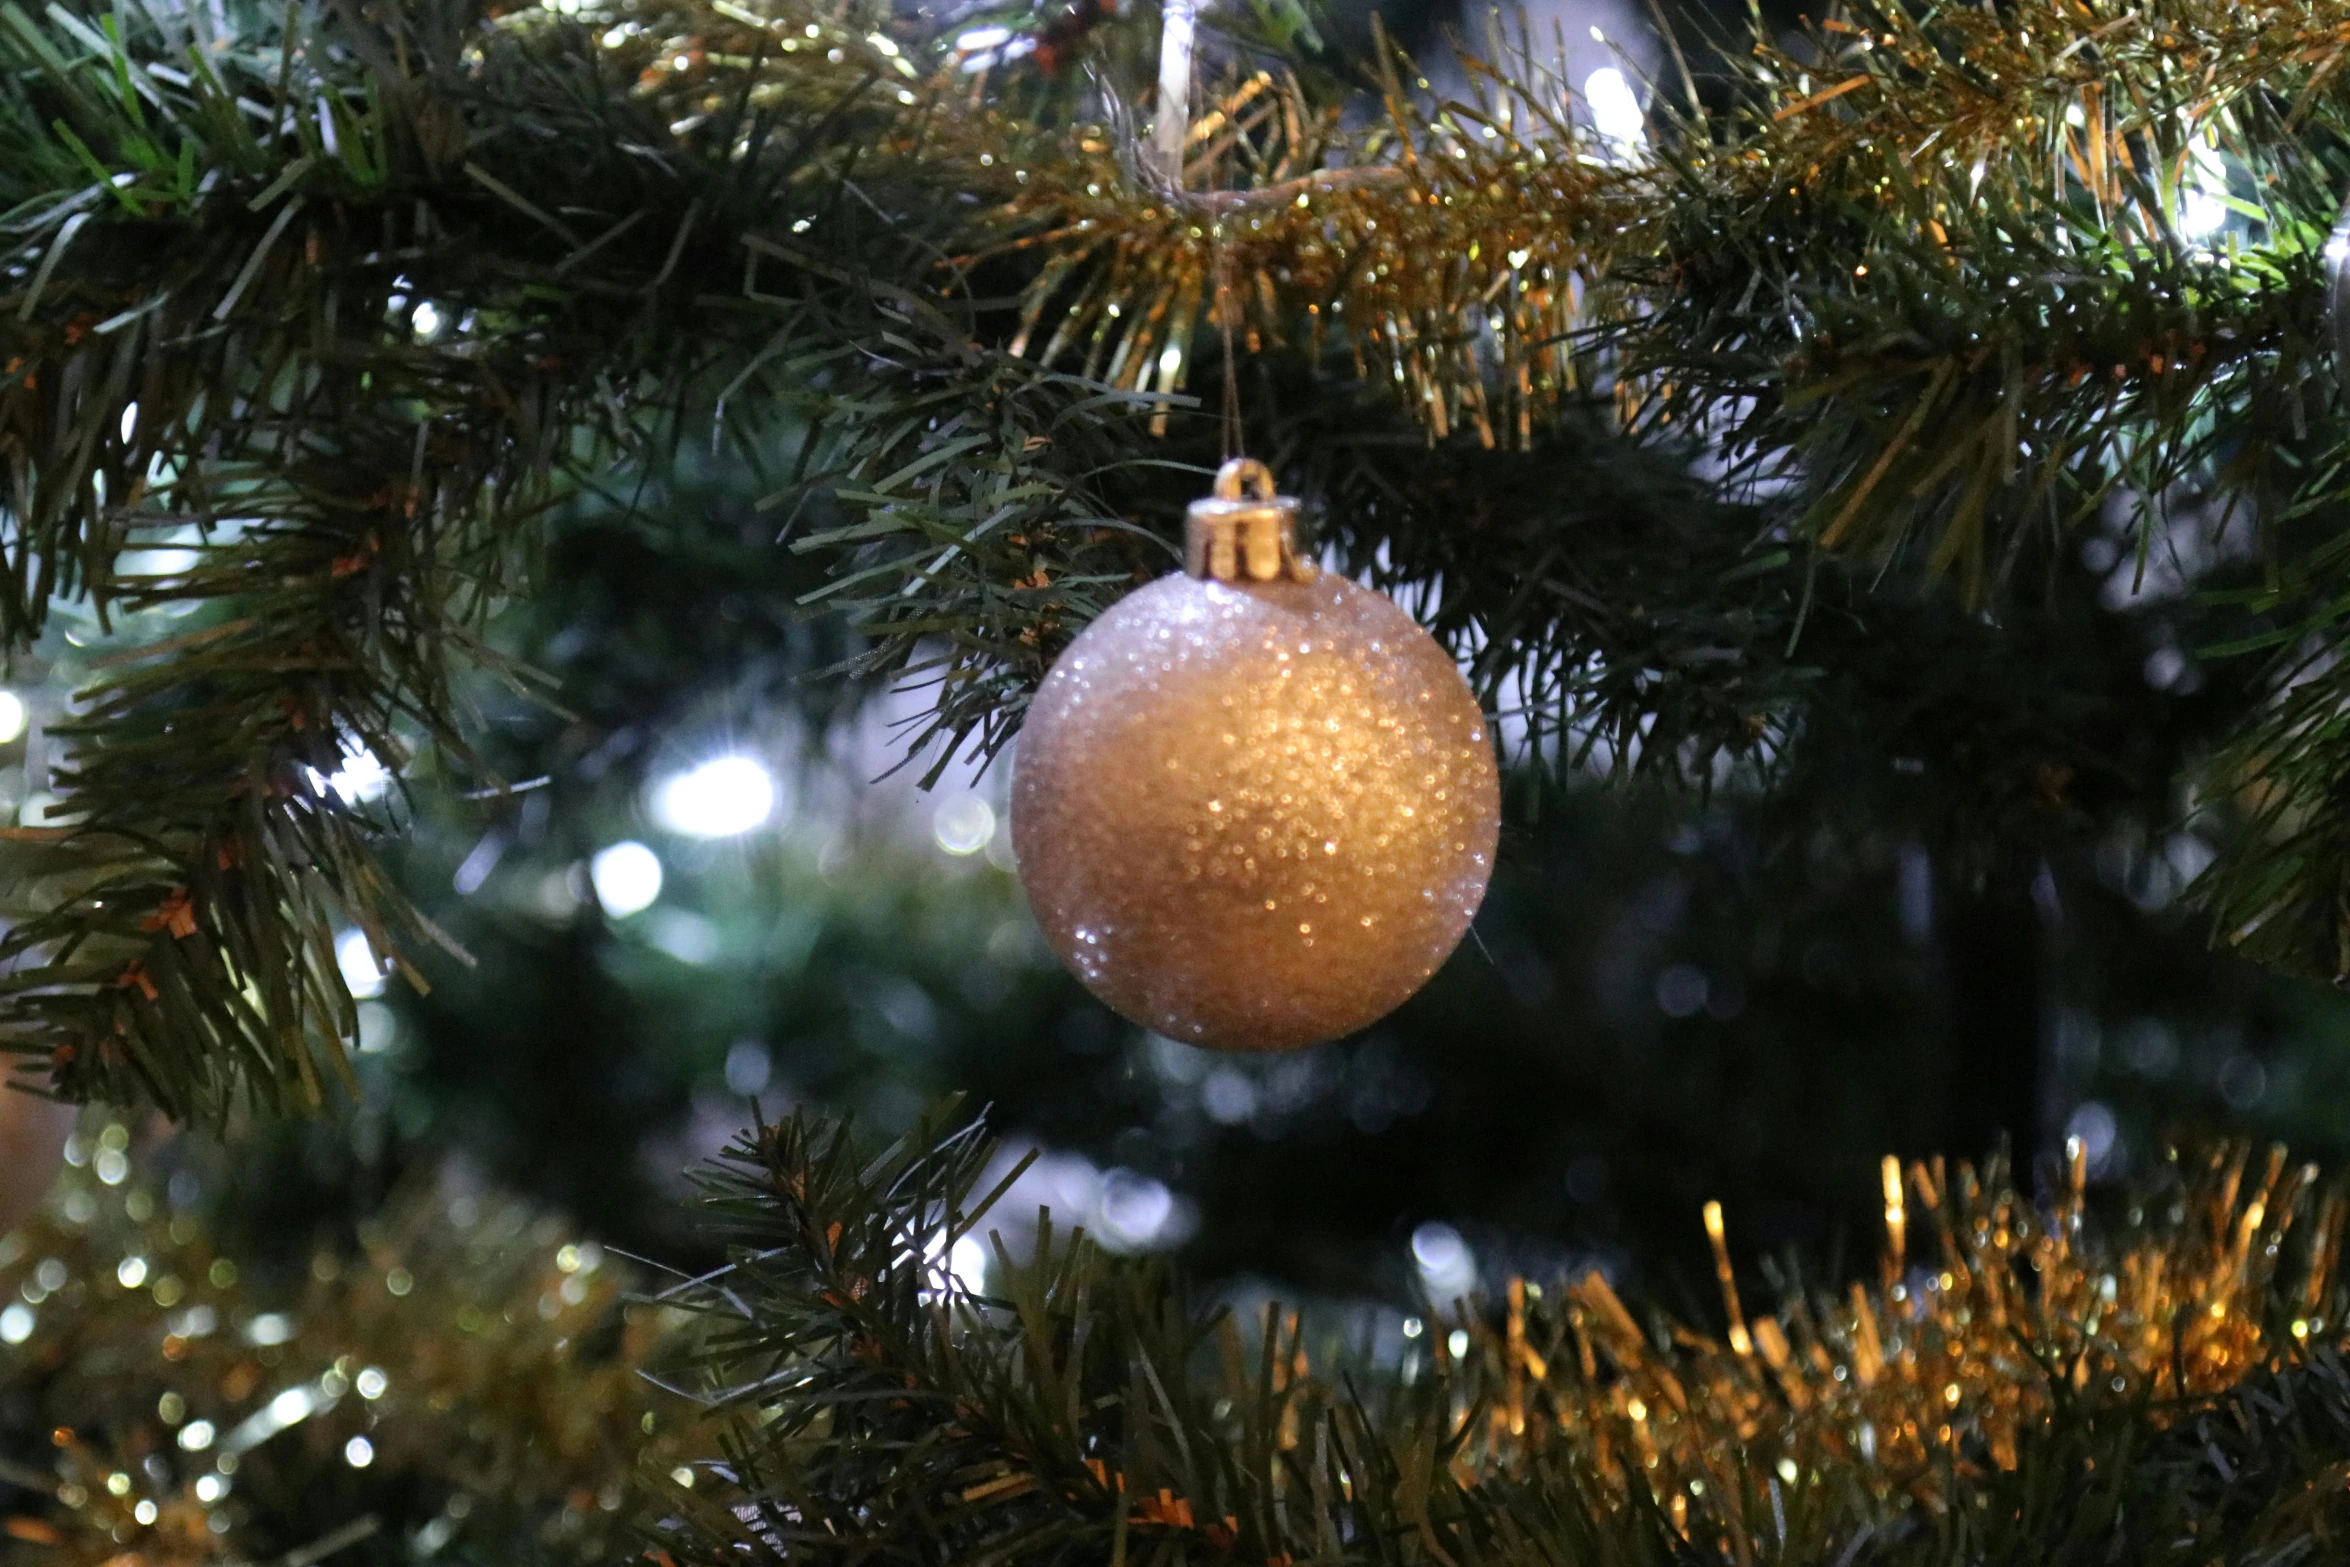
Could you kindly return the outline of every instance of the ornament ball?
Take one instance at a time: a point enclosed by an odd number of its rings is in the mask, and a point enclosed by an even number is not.
[[[15,1230],[40,1209],[63,1166],[65,1145],[78,1120],[79,1108],[12,1088],[0,1087],[0,1235]]]
[[[1489,882],[1499,825],[1498,779],[1484,716],[1453,661],[1407,613],[1383,595],[1299,562],[1289,536],[1294,510],[1256,463],[1228,464],[1217,498],[1193,507],[1191,575],[1171,575],[1136,591],[1098,619],[1057,659],[1025,718],[1013,780],[1012,831],[1019,872],[1050,945],[1079,978],[1115,1011],[1172,1039],[1223,1050],[1275,1051],[1335,1038],[1370,1024],[1417,991],[1461,940]],[[1250,504],[1236,493],[1252,477],[1262,493]]]

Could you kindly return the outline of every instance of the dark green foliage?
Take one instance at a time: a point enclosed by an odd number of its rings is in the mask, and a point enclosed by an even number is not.
[[[329,908],[340,908],[388,952],[414,933],[367,853],[368,829],[307,780],[361,745],[394,763],[419,741],[456,742],[447,673],[503,585],[516,533],[571,437],[552,356],[524,330],[505,343],[436,344],[410,329],[412,299],[393,300],[403,268],[465,240],[425,206],[361,208],[397,192],[402,167],[432,160],[350,71],[348,50],[221,51],[184,27],[125,17],[103,35],[66,17],[52,39],[11,13],[11,107],[24,142],[50,114],[87,168],[10,156],[3,189],[21,285],[9,295],[8,352],[39,367],[11,391],[6,444],[14,466],[19,594],[7,612],[19,637],[38,626],[51,590],[78,585],[119,613],[191,599],[208,611],[194,632],[133,647],[88,697],[63,769],[73,821],[33,863],[35,917],[11,931],[9,1047],[45,1059],[66,1091],[153,1100],[177,1116],[220,1117],[241,1089],[265,1105],[317,1104],[351,1019],[332,956]],[[118,575],[123,545],[186,528],[200,535],[198,565],[165,581]],[[237,95],[315,106],[265,144]],[[71,268],[55,267],[85,224],[104,218]],[[36,562],[62,581],[23,577]]]
[[[1795,45],[1729,61],[1721,112],[1663,151],[1673,195],[1650,254],[1627,257],[1622,270],[1651,308],[1618,334],[1629,368],[1657,378],[1653,415],[1718,433],[1735,482],[1765,484],[1788,528],[1900,577],[1944,574],[2006,629],[2031,614],[2051,566],[2087,532],[2113,527],[2157,579],[2186,557],[2260,557],[2265,583],[2203,582],[2249,615],[2200,630],[2212,658],[2232,658],[2242,716],[2220,762],[2181,758],[2200,805],[2244,806],[2251,819],[2197,893],[2222,935],[2268,963],[2334,977],[2344,973],[2333,678],[2344,398],[2325,353],[2323,240],[2342,196],[2344,116],[2333,64],[2285,42],[2317,19],[2304,9],[2180,4],[2157,14],[2091,7],[1960,8],[1869,3],[1846,7]],[[2209,205],[2232,232],[2189,232],[2194,203]],[[2293,688],[2272,705],[2255,697],[2262,685]]]
[[[1119,593],[1163,567],[1172,520],[1214,448],[1212,420],[1168,397],[1115,394],[1010,354],[1021,292],[1057,267],[1047,188],[1122,177],[1074,77],[1014,71],[963,86],[919,29],[819,7],[773,19],[687,5],[493,15],[446,0],[376,10],[199,16],[12,12],[1,31],[0,430],[18,531],[0,634],[33,637],[57,594],[87,596],[118,641],[64,734],[63,815],[20,839],[0,1034],[61,1092],[150,1099],[178,1116],[323,1103],[353,1021],[330,951],[345,924],[410,973],[437,936],[388,885],[370,847],[400,812],[356,810],[314,783],[356,746],[394,765],[424,753],[493,820],[509,778],[477,740],[458,670],[483,666],[558,708],[562,697],[493,654],[492,616],[529,596],[555,509],[593,491],[666,550],[650,497],[705,448],[822,576],[770,585],[806,597],[837,670],[929,688],[931,754],[1000,747],[1056,651]],[[1424,440],[1414,411],[1332,378],[1366,342],[1280,327],[1243,375],[1242,410],[1343,561],[1413,600],[1555,770],[1597,763],[1788,801],[1834,798],[1930,841],[1964,880],[2009,873],[2024,844],[2211,805],[2225,857],[2206,885],[2225,932],[2268,961],[2331,970],[2337,938],[2332,546],[2339,399],[2314,352],[2338,88],[2298,43],[2323,17],[2198,4],[2168,14],[2169,45],[2131,12],[2076,49],[2082,16],[1864,8],[1813,40],[1810,66],[1770,49],[1712,72],[1718,113],[1656,125],[1657,160],[1480,196],[1590,285],[1590,331],[1513,452]],[[2116,621],[2067,559],[2081,538],[2138,553],[2230,548],[2257,535],[2266,554],[2179,576],[2229,602]],[[2140,723],[2126,645],[2155,624],[2214,650],[2202,701]],[[2171,218],[2204,132],[2258,243],[2188,244]],[[1424,115],[1398,98],[1358,152],[1479,134],[1493,115],[1464,105]],[[1086,38],[1121,100],[1149,38],[1131,17]],[[1307,36],[1270,10],[1228,40],[1255,61]],[[2108,76],[2141,85],[2129,106],[2107,98],[2075,137],[2064,112]],[[1295,87],[1300,110],[1342,118],[1343,83],[1316,69]],[[127,546],[189,543],[195,565],[143,576]],[[1583,157],[1536,124],[1513,157]],[[1810,103],[1812,70],[1834,64],[1850,90]],[[1390,217],[1449,201],[1396,184]],[[2311,677],[2272,705],[2263,685],[2298,667]],[[2218,75],[2165,75],[2182,50]]]
[[[0,446],[13,465],[16,585],[0,626],[20,640],[39,629],[51,593],[80,591],[129,622],[129,648],[85,697],[58,785],[72,800],[60,827],[28,834],[1,1032],[69,1094],[152,1100],[174,1115],[218,1120],[242,1094],[269,1108],[319,1105],[353,1024],[331,951],[338,920],[402,963],[430,933],[388,888],[367,846],[382,826],[315,784],[359,747],[395,767],[422,745],[468,765],[452,676],[486,655],[481,621],[514,587],[546,506],[627,458],[641,468],[716,424],[720,442],[773,431],[779,406],[801,410],[802,441],[774,483],[822,474],[853,517],[820,537],[857,563],[833,590],[877,622],[879,667],[903,667],[916,639],[950,632],[948,726],[1000,738],[1041,663],[1011,560],[1090,511],[1048,462],[1098,468],[1115,455],[1087,432],[1109,412],[1091,393],[977,347],[942,302],[823,263],[777,238],[798,215],[855,227],[884,276],[921,270],[918,238],[861,219],[840,171],[899,110],[874,74],[816,69],[834,87],[754,95],[752,74],[696,135],[671,134],[678,98],[635,93],[627,60],[553,20],[492,28],[466,8],[423,6],[366,21],[308,11],[219,40],[189,17],[10,18],[0,34],[12,150],[0,162],[11,291],[0,297]],[[124,574],[124,546],[189,533],[199,564],[160,580]],[[952,578],[982,603],[959,618],[899,610],[906,577]],[[1052,555],[1063,601],[1087,607],[1089,534]],[[194,630],[160,640],[137,612],[169,602],[202,609]]]

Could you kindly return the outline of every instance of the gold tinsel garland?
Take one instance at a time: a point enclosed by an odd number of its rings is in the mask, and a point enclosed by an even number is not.
[[[928,1240],[963,1226],[994,1152],[930,1125],[847,1174],[837,1128],[796,1120],[748,1136],[712,1189],[747,1227],[744,1266],[688,1283],[679,1294],[726,1324],[723,1351],[703,1361],[737,1423],[707,1486],[675,1491],[662,1533],[677,1561],[724,1562],[761,1541],[823,1563],[864,1561],[880,1541],[951,1540],[968,1558],[1182,1560],[1193,1549],[1283,1567],[1376,1535],[1400,1562],[1681,1560],[1673,1533],[1706,1562],[1850,1561],[1868,1538],[1909,1541],[1890,1561],[2022,1560],[2059,1535],[2100,1561],[2135,1538],[2222,1548],[2225,1541],[2307,1542],[2346,1521],[2340,1481],[2350,1429],[2340,1190],[2278,1148],[2165,1155],[2131,1198],[2090,1188],[2078,1141],[2033,1196],[2017,1190],[2004,1163],[1884,1162],[1885,1247],[1871,1278],[1820,1290],[1787,1283],[1776,1312],[1750,1319],[1738,1298],[1720,1206],[1704,1213],[1724,1292],[1722,1334],[1635,1315],[1596,1272],[1546,1288],[1513,1278],[1495,1299],[1453,1302],[1392,1332],[1267,1305],[1258,1324],[1200,1308],[1176,1273],[1112,1256],[1042,1219],[1025,1261],[1004,1250],[984,1295],[943,1278]],[[1986,1556],[1953,1545],[2005,1541]]]
[[[2258,155],[2330,185],[2300,122],[2350,59],[2350,4],[2186,0],[2154,10],[2110,0],[2053,0],[1990,11],[1881,4],[1846,7],[1812,31],[1802,52],[1762,39],[1741,62],[1743,107],[1660,151],[1608,143],[1583,126],[1562,58],[1494,27],[1484,58],[1463,52],[1467,91],[1446,101],[1382,44],[1384,115],[1353,132],[1289,76],[1243,64],[1227,75],[1193,125],[1184,191],[1153,179],[1117,104],[1111,122],[1042,132],[990,98],[989,75],[943,48],[935,66],[841,11],[789,1],[774,7],[612,9],[608,43],[644,63],[639,91],[708,114],[748,90],[754,104],[883,78],[910,110],[893,152],[943,187],[973,194],[998,245],[1037,254],[1017,348],[1131,391],[1167,396],[1184,388],[1204,331],[1227,328],[1241,347],[1343,340],[1360,376],[1392,385],[1436,435],[1471,429],[1486,444],[1520,444],[1551,402],[1599,383],[1640,404],[1639,364],[1584,363],[1580,333],[1638,318],[1673,277],[1655,272],[1693,198],[1759,211],[1782,198],[1883,204],[1966,264],[1966,233],[1988,188],[2023,201],[2059,245],[2091,216],[2117,244],[2173,248],[2177,197],[2208,147]],[[2067,385],[2089,371],[2159,379],[2184,350],[2157,344],[2128,365],[2042,367]],[[2236,196],[2274,248],[2299,251],[2324,237]],[[1652,113],[1691,114],[1668,81]]]
[[[2344,1340],[2340,1247],[2350,1204],[2310,1166],[2236,1145],[2167,1160],[2129,1210],[2092,1216],[2084,1153],[2075,1143],[2052,1190],[2035,1200],[2016,1190],[2003,1163],[1884,1162],[1885,1247],[1872,1279],[1829,1290],[1791,1289],[1773,1314],[1748,1317],[1731,1274],[1723,1210],[1705,1210],[1723,1288],[1724,1335],[1636,1316],[1596,1272],[1552,1287],[1512,1279],[1499,1300],[1436,1314],[1396,1372],[1403,1389],[1428,1378],[1460,1440],[1446,1466],[1475,1490],[1562,1449],[1581,1455],[1621,1502],[1644,1495],[1688,1538],[1736,1560],[1761,1559],[1745,1497],[1755,1488],[1866,1497],[1879,1509],[1948,1507],[1962,1485],[2017,1465],[2019,1447],[2067,1396],[2160,1424],[2315,1346]],[[125,1127],[92,1127],[47,1213],[0,1246],[0,1383],[58,1412],[52,1472],[12,1464],[1,1477],[44,1498],[0,1528],[55,1563],[141,1567],[251,1560],[251,1516],[242,1489],[265,1469],[300,1486],[368,1467],[446,1500],[418,1532],[436,1551],[463,1528],[583,1559],[615,1548],[636,1476],[672,1473],[673,1500],[694,1494],[695,1467],[678,1467],[710,1434],[639,1371],[668,1331],[650,1308],[620,1308],[620,1270],[544,1221],[482,1198],[418,1193],[369,1230],[358,1253],[318,1250],[298,1283],[252,1277],[131,1173]],[[1361,1364],[1311,1365],[1298,1315],[1270,1312],[1256,1350],[1227,1322],[1223,1394],[1299,1448],[1366,1388]],[[1232,1541],[1231,1526],[1199,1500],[1096,1459],[1096,1483],[1130,1497],[1133,1525]],[[959,1506],[996,1505],[1043,1482],[1019,1466],[964,1479]],[[351,1544],[384,1524],[364,1510],[330,1520],[309,1549]],[[1014,1277],[1002,1301],[1049,1299]],[[1033,1266],[1049,1275],[1069,1262],[1045,1249]]]
[[[87,1124],[44,1214],[0,1242],[0,1382],[53,1419],[54,1472],[10,1463],[0,1477],[47,1500],[0,1522],[0,1531],[54,1563],[143,1567],[255,1560],[253,1528],[284,1528],[283,1497],[341,1473],[360,1496],[372,1480],[437,1499],[438,1515],[406,1523],[435,1548],[489,1530],[477,1543],[528,1538],[560,1558],[593,1559],[612,1553],[635,1471],[674,1443],[683,1412],[639,1371],[663,1331],[656,1310],[623,1304],[629,1271],[548,1221],[502,1199],[413,1190],[364,1227],[357,1253],[322,1246],[293,1281],[218,1251],[203,1224],[132,1172],[128,1127]],[[395,1523],[364,1512],[331,1520],[306,1550],[323,1555]],[[255,1509],[245,1494],[258,1472],[272,1471],[271,1502]]]
[[[1909,1505],[1945,1512],[1963,1487],[2018,1465],[2019,1443],[2066,1397],[2161,1425],[2320,1344],[2345,1340],[2339,1255],[2348,1203],[2307,1164],[2290,1168],[2284,1150],[2227,1146],[2189,1160],[2172,1151],[2155,1189],[2161,1202],[2102,1222],[2092,1218],[2079,1142],[2069,1143],[2062,1185],[2041,1204],[2015,1191],[2003,1163],[1883,1162],[1886,1240],[1878,1281],[1791,1295],[1774,1314],[1748,1320],[1732,1281],[1720,1205],[1706,1205],[1729,1331],[1720,1338],[1659,1317],[1645,1330],[1598,1272],[1550,1289],[1513,1277],[1499,1302],[1466,1302],[1406,1331],[1425,1336],[1458,1443],[1447,1467],[1466,1491],[1511,1478],[1561,1446],[1589,1461],[1618,1508],[1639,1494],[1655,1504],[1683,1538],[1731,1563],[1781,1559],[1765,1535],[1800,1498],[1832,1497],[1848,1528],[1861,1526],[1855,1500],[1882,1519]],[[1317,1371],[1300,1314],[1268,1307],[1262,1326],[1282,1449],[1301,1450],[1367,1386],[1342,1356]],[[1098,1484],[1126,1496],[1131,1527],[1194,1534],[1217,1552],[1233,1548],[1236,1522],[1195,1499],[1092,1463]],[[1233,1406],[1259,1397],[1259,1354],[1227,1318],[1220,1390]],[[980,1502],[1027,1478],[1013,1470],[985,1483]],[[1758,1490],[1771,1500],[1760,1522],[1750,1503]]]
[[[1918,225],[1950,253],[1989,184],[2029,202],[2059,237],[2089,208],[2121,244],[2173,247],[2176,204],[2204,143],[2241,152],[2257,137],[2270,158],[2309,157],[2280,118],[2302,114],[2350,56],[2350,5],[2192,2],[2160,9],[2090,2],[1921,12],[1896,4],[1847,7],[1816,30],[1805,54],[1757,41],[1746,64],[1747,111],[1663,152],[1609,144],[1580,125],[1564,63],[1493,29],[1489,60],[1463,55],[1470,90],[1457,101],[1406,91],[1387,55],[1383,123],[1351,141],[1312,119],[1295,84],[1258,71],[1232,83],[1193,131],[1192,193],[1155,188],[1101,133],[1075,138],[1083,158],[1038,159],[1003,205],[1003,220],[1048,255],[1029,294],[1024,346],[1136,391],[1174,392],[1184,384],[1194,327],[1224,321],[1250,346],[1344,326],[1359,376],[1391,382],[1436,436],[1471,427],[1485,444],[1526,439],[1536,409],[1594,379],[1575,354],[1578,333],[1639,316],[1673,279],[1654,270],[1693,194],[1759,211],[1781,198],[1881,202],[1890,213],[1926,208]],[[2322,239],[2257,209],[2266,243],[2298,249]],[[2158,351],[2122,375],[2164,374]],[[2075,383],[2079,366],[2047,372]]]
[[[2311,1164],[2291,1165],[2283,1147],[2225,1146],[2191,1158],[2172,1149],[2147,1205],[2132,1206],[2119,1224],[2091,1219],[2084,1151],[2071,1141],[2060,1186],[2041,1204],[2016,1191],[2002,1158],[1986,1164],[1883,1161],[1885,1245],[1875,1283],[1851,1282],[1841,1292],[1794,1290],[1776,1313],[1747,1320],[1732,1276],[1720,1204],[1704,1213],[1723,1291],[1727,1334],[1720,1338],[1660,1319],[1646,1332],[1597,1271],[1550,1291],[1513,1278],[1497,1311],[1465,1313],[1466,1355],[1431,1334],[1439,1374],[1452,1377],[1457,1418],[1485,1406],[1483,1426],[1456,1461],[1462,1479],[1507,1472],[1529,1450],[1563,1440],[1592,1455],[1615,1484],[1650,1492],[1680,1527],[1733,1532],[1743,1526],[1734,1506],[1704,1506],[1705,1497],[1735,1498],[1747,1476],[1855,1481],[1883,1502],[1905,1496],[1939,1508],[1955,1478],[2015,1467],[2019,1439],[2065,1391],[2164,1420],[2164,1410],[2229,1390],[2254,1371],[2344,1336],[2340,1249],[2348,1205]]]

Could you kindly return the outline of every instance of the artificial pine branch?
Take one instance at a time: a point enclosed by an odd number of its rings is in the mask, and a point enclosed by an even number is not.
[[[746,1135],[709,1185],[736,1260],[668,1298],[707,1317],[699,1369],[731,1434],[654,1532],[665,1559],[926,1562],[1927,1563],[2310,1560],[2350,1529],[2339,1478],[2350,1455],[2350,1371],[2343,1360],[2342,1197],[2314,1170],[2240,1148],[2180,1159],[2111,1219],[2092,1214],[2078,1152],[2051,1192],[2021,1194],[2003,1167],[1886,1162],[1887,1250],[1874,1279],[1796,1289],[1776,1313],[1750,1321],[1726,1298],[1727,1335],[1660,1320],[1644,1329],[1601,1278],[1511,1282],[1494,1298],[1437,1306],[1419,1337],[1325,1338],[1276,1307],[1248,1325],[1195,1300],[1162,1261],[1111,1257],[1042,1216],[1028,1257],[997,1247],[989,1292],[971,1293],[945,1264],[954,1237],[982,1222],[992,1145],[946,1105],[890,1148],[866,1156],[839,1124],[796,1118]]]
[[[849,68],[811,49],[808,68],[711,13],[742,51],[708,38],[708,73],[643,91],[627,55],[576,28],[420,6],[367,22],[297,12],[291,32],[211,39],[202,20],[173,13],[96,30],[65,12],[8,24],[15,133],[47,154],[10,164],[0,196],[16,258],[0,336],[16,369],[0,423],[14,467],[20,585],[12,628],[29,637],[54,591],[86,591],[103,613],[173,606],[205,611],[193,630],[119,657],[71,727],[60,825],[29,834],[0,1034],[69,1094],[153,1100],[175,1115],[218,1120],[244,1095],[272,1108],[319,1106],[352,1022],[332,953],[335,923],[355,923],[388,960],[428,937],[369,857],[376,824],[316,784],[360,746],[392,764],[423,743],[465,760],[451,684],[551,502],[618,459],[653,460],[731,405],[770,431],[780,405],[804,415],[801,459],[891,523],[830,541],[860,558],[842,595],[943,575],[1013,607],[895,625],[903,597],[887,600],[881,659],[903,665],[916,639],[966,624],[947,721],[1000,735],[1042,659],[1020,587],[937,554],[1001,563],[1072,514],[1070,484],[1028,454],[1059,441],[1075,461],[1109,461],[1082,428],[1111,416],[1093,400],[975,345],[920,294],[854,277],[787,246],[791,213],[848,208],[842,170],[902,107],[874,78],[890,57],[861,35]],[[117,554],[165,529],[195,534],[202,564],[162,582],[117,575]],[[1006,417],[957,445],[954,428],[1000,394]],[[1010,674],[962,692],[966,664]],[[875,223],[874,255],[913,243]]]
[[[2190,500],[2287,555],[2246,637],[2333,636],[2338,400],[2313,351],[2343,91],[2333,4],[2026,5],[1991,15],[1872,6],[1831,17],[1802,58],[1768,47],[1736,66],[1726,110],[1654,121],[1650,155],[1607,154],[1577,127],[1566,84],[1525,45],[1496,40],[1466,102],[1438,103],[1398,64],[1382,77],[1385,118],[1349,135],[1329,80],[1252,55],[1194,138],[1196,196],[1150,184],[1065,84],[959,72],[950,43],[823,6],[620,6],[567,16],[418,3],[213,22],[191,10],[9,12],[0,33],[0,435],[13,520],[0,629],[22,645],[61,592],[126,616],[126,646],[160,641],[142,611],[194,605],[180,639],[109,668],[71,733],[61,837],[23,847],[0,1036],[66,1093],[149,1098],[182,1116],[319,1103],[351,1023],[329,940],[347,922],[403,964],[427,940],[369,858],[380,824],[310,785],[356,743],[391,761],[427,745],[466,765],[452,681],[566,493],[665,463],[685,440],[731,443],[771,476],[779,530],[837,565],[826,608],[870,634],[856,672],[934,681],[933,739],[997,746],[1060,645],[1129,584],[1149,577],[1199,432],[1178,401],[1220,334],[1289,383],[1351,369],[1439,441],[1557,460],[1632,436],[1615,473],[1651,476],[1695,524],[1609,534],[1551,511],[1466,574],[1497,585],[1432,609],[1496,699],[1519,690],[1556,759],[1593,751],[1710,782],[1816,728],[1811,671],[1869,654],[1814,647],[1822,550],[2016,614],[2018,571],[2048,572],[2069,526],[2125,502],[2144,551]],[[2276,960],[2334,969],[2341,926],[2325,882],[2333,770],[2283,706],[2253,716],[2226,789],[2257,783],[2275,808],[2224,877],[2226,918]],[[1376,502],[1323,462],[1291,461],[1346,552],[1408,591],[1463,576],[1459,541],[1385,534],[1384,517],[1442,517],[1429,488]],[[2216,159],[2254,233],[2218,252],[2177,234],[2177,201]],[[202,564],[162,581],[134,580],[124,549],[193,532]],[[1135,27],[1116,22],[1086,46],[1131,54]],[[1686,477],[1705,453],[1728,456],[1727,480]]]

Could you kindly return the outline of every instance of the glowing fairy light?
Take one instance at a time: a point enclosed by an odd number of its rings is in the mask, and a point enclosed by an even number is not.
[[[1437,1220],[1418,1225],[1410,1239],[1411,1257],[1432,1300],[1443,1305],[1468,1294],[1477,1283],[1477,1267],[1474,1253],[1456,1229]]]
[[[665,878],[660,858],[648,846],[632,840],[616,843],[597,853],[590,862],[590,881],[599,903],[614,918],[625,918],[644,910],[659,898]]]
[[[942,1246],[943,1236],[933,1238],[926,1252],[927,1264],[942,1285],[950,1278],[957,1291],[967,1295],[975,1295],[983,1291],[989,1258],[988,1245],[975,1235],[965,1234],[956,1238],[950,1246]],[[925,1287],[925,1299],[936,1298],[945,1292],[943,1288]]]
[[[686,836],[714,838],[737,836],[762,826],[777,814],[781,795],[774,775],[757,760],[740,754],[717,757],[657,783],[650,802],[653,819],[665,829]]]
[[[1095,1219],[1100,1235],[1114,1251],[1143,1251],[1157,1246],[1180,1221],[1175,1195],[1160,1181],[1130,1170],[1115,1168],[1103,1173]]]
[[[1596,130],[1605,139],[1627,149],[1645,143],[1645,116],[1630,82],[1619,68],[1610,66],[1595,70],[1585,80],[1584,93]]]
[[[988,1250],[985,1244],[973,1236],[965,1235],[956,1241],[950,1251],[949,1266],[959,1284],[967,1291],[978,1292],[984,1285],[988,1259]]]
[[[2209,128],[2190,137],[2188,158],[2181,180],[2176,226],[2183,237],[2205,241],[2224,228],[2231,212],[2226,197],[2228,182],[2226,169]]]
[[[338,798],[346,808],[378,800],[389,790],[393,777],[390,769],[364,745],[347,740],[342,749],[342,764],[331,773],[322,773],[313,767],[304,769],[313,790],[320,798]],[[192,565],[195,552],[185,551],[189,557]]]
[[[375,953],[365,933],[357,928],[339,934],[335,946],[337,964],[349,992],[356,999],[370,999],[381,995],[384,990],[388,969]]]

